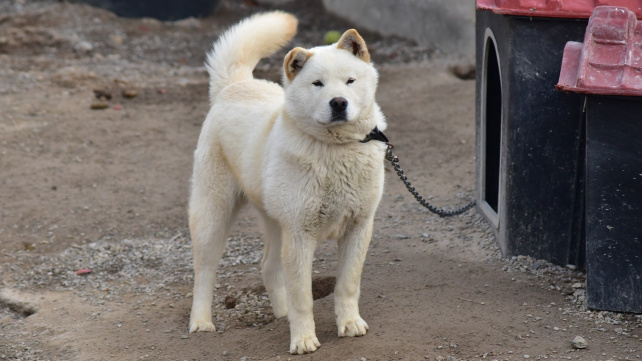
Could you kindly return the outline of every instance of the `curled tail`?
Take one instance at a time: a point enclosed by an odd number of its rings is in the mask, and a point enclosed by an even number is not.
[[[231,83],[252,78],[252,72],[260,59],[271,55],[287,43],[296,33],[298,22],[293,15],[279,11],[257,14],[242,21],[228,30],[216,41],[212,50],[207,56],[206,67],[210,75],[210,103],[213,104],[216,97],[220,90]]]

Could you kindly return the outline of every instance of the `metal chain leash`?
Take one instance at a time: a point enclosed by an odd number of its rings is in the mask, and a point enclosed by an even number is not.
[[[387,147],[386,152],[386,159],[391,162],[397,174],[408,190],[415,198],[419,203],[433,213],[438,214],[441,218],[455,216],[465,212],[471,208],[476,204],[475,200],[460,208],[453,210],[448,210],[436,207],[427,202],[415,189],[408,180],[400,166],[398,157],[391,151],[395,148],[390,142],[386,142]]]

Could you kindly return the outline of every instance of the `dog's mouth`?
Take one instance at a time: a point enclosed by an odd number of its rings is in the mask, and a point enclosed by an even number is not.
[[[333,112],[331,117],[330,119],[330,123],[342,122],[346,122],[348,121],[347,116],[345,112]]]

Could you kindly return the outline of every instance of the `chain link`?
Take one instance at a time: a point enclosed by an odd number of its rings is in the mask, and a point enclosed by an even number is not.
[[[386,159],[391,162],[397,174],[408,190],[422,206],[426,208],[431,212],[436,214],[442,218],[454,216],[464,213],[476,204],[475,200],[460,208],[453,210],[448,210],[436,207],[427,202],[415,189],[408,180],[400,166],[398,157],[392,153],[394,146],[387,141]]]

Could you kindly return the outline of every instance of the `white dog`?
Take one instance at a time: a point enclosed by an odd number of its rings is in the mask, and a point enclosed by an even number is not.
[[[265,229],[265,247],[262,262],[262,276],[276,317],[288,316],[291,336],[290,353],[299,354],[315,351],[320,345],[315,333],[311,279],[313,256],[316,244],[326,239],[338,241],[339,270],[335,291],[335,311],[339,337],[366,335],[369,326],[360,316],[358,304],[362,268],[372,233],[374,216],[383,191],[385,143],[377,141],[361,143],[374,130],[385,130],[385,119],[374,99],[379,75],[371,63],[365,42],[355,30],[347,30],[336,44],[309,49],[293,48],[284,59],[283,87],[269,81],[254,79],[251,73],[259,60],[274,53],[296,34],[297,20],[291,15],[280,11],[251,16],[221,35],[208,57],[207,67],[211,76],[209,93],[212,106],[203,125],[195,154],[189,217],[194,256],[195,276],[190,331],[214,331],[211,308],[217,267],[223,252],[230,226],[240,206],[249,202],[257,211]]]

